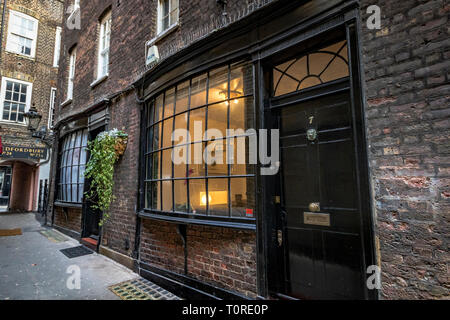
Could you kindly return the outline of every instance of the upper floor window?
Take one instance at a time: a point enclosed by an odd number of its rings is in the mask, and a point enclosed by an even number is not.
[[[7,121],[14,122],[22,124],[25,123],[24,118],[24,113],[28,111],[31,103],[32,83],[22,81],[14,79],[3,77],[2,79],[0,96],[1,94],[1,116],[3,121]]]
[[[111,14],[110,12],[100,21],[100,34],[99,43],[98,62],[97,79],[102,77],[108,75],[109,55],[110,40],[111,30]]]
[[[178,23],[179,11],[179,0],[158,0],[158,28],[157,33],[160,34],[167,30]]]
[[[31,57],[35,56],[37,36],[38,24],[38,20],[22,13],[10,10],[10,14],[6,50],[15,53]]]
[[[53,67],[58,67],[59,65],[60,50],[61,44],[61,34],[62,30],[61,27],[56,27],[55,41],[54,52]]]
[[[76,50],[77,49],[73,48],[70,54],[69,63],[68,85],[67,88],[67,100],[71,100],[73,97],[73,89],[75,73],[76,57]]]

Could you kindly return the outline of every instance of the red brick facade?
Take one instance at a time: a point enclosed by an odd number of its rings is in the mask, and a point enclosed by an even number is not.
[[[382,287],[380,299],[448,298],[448,281],[449,185],[448,112],[449,74],[448,5],[443,1],[412,1],[378,1],[381,11],[381,30],[369,30],[365,25],[369,1],[360,1],[361,21],[360,36],[364,82],[366,127],[375,239],[375,254],[382,271]],[[104,104],[103,99],[109,99],[109,129],[115,128],[122,129],[129,134],[128,148],[115,167],[114,191],[115,199],[111,206],[110,219],[102,229],[101,245],[143,263],[197,280],[207,284],[253,298],[260,294],[257,274],[258,252],[256,231],[214,226],[187,225],[185,245],[174,223],[137,217],[140,188],[141,121],[142,101],[138,101],[141,93],[131,85],[145,73],[145,42],[156,36],[156,1],[95,1],[81,3],[81,31],[64,29],[59,76],[57,106],[65,101],[68,69],[68,50],[76,46],[77,56],[73,101],[58,109],[57,121],[63,126],[77,117],[86,117]],[[227,1],[227,21],[220,28],[217,21],[224,11],[214,0],[180,1],[180,26],[158,42],[162,62],[167,61],[177,52],[192,45],[201,38],[214,36],[213,29],[223,29],[257,10],[257,6],[251,1]],[[98,36],[98,22],[103,13],[110,8],[112,15],[111,49],[108,78],[94,87],[89,86],[95,79]],[[66,221],[59,207],[55,212],[55,224],[80,233],[82,213],[70,212]],[[168,83],[172,79],[161,76]],[[260,4],[272,1],[255,1]]]
[[[38,129],[46,128],[48,130],[51,93],[52,88],[57,88],[58,67],[54,65],[54,57],[57,26],[61,28],[63,4],[62,0],[37,1],[21,0],[12,0],[10,1],[2,1],[0,5],[0,12],[4,12],[4,18],[0,15],[0,22],[2,31],[0,71],[1,75],[0,80],[7,78],[11,81],[22,81],[28,83],[27,86],[32,86],[30,103],[27,107],[35,106],[42,118]],[[0,156],[1,165],[13,166],[13,172],[17,172],[17,178],[13,176],[12,193],[10,197],[9,210],[14,211],[34,211],[38,206],[39,171],[42,167],[35,166],[44,160],[30,159],[25,160],[17,157]],[[35,41],[35,56],[20,54],[8,48],[8,36],[13,28],[10,24],[10,19],[13,11],[35,20],[37,24],[37,33]],[[3,119],[3,113],[0,119],[0,134],[3,146],[41,148],[48,148],[42,141],[33,137],[27,126],[23,123]],[[6,8],[2,7],[6,2]]]
[[[449,218],[450,161],[448,132],[450,124],[449,94],[450,48],[448,17],[450,6],[446,1],[376,1],[381,9],[382,29],[373,31],[363,28],[363,50],[367,106],[366,112],[370,162],[376,222],[376,231],[380,246],[379,251],[382,273],[382,297],[386,299],[428,299],[449,297],[448,265],[450,257],[448,250]],[[363,20],[368,16],[365,9],[373,2],[363,1],[361,9]]]

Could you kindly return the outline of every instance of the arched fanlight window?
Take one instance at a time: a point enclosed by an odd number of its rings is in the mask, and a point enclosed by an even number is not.
[[[313,52],[288,61],[274,67],[273,70],[273,80],[274,96],[278,96],[297,91],[349,76],[347,48],[347,42],[344,40]]]

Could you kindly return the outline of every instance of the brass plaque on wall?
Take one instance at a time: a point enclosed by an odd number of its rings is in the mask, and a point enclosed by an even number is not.
[[[326,213],[318,213],[308,212],[304,212],[304,224],[317,225],[326,226],[330,226],[330,214]]]

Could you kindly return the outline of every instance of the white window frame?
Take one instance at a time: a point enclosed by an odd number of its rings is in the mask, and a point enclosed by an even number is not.
[[[23,122],[12,121],[8,120],[3,120],[3,111],[5,99],[6,91],[6,82],[9,81],[23,84],[28,85],[24,113],[28,112],[30,108],[31,104],[32,94],[33,83],[15,79],[12,78],[2,77],[1,83],[0,96],[0,122],[17,124],[18,125],[26,125],[25,120],[25,118]]]
[[[98,49],[98,57],[97,62],[98,60],[97,73],[97,80],[101,79],[108,76],[109,72],[109,57],[110,47],[111,25],[111,12],[108,12],[103,18],[100,23],[100,33]],[[106,63],[106,72],[103,72],[104,63]],[[107,58],[104,56],[107,55]]]
[[[48,123],[48,127],[49,129],[53,129],[53,127],[52,123],[54,120],[55,105],[56,97],[56,91],[57,89],[53,87],[51,87],[51,90],[49,104]]]
[[[60,50],[61,46],[61,38],[62,28],[60,27],[56,27],[55,39],[54,52],[53,67],[59,67]]]
[[[69,63],[68,83],[67,88],[67,100],[65,101],[71,101],[73,98],[74,81],[75,77],[76,61],[76,48],[74,48],[70,54]]]
[[[9,11],[8,33],[7,38],[6,51],[32,58],[34,58],[36,53],[36,48],[38,29],[38,20],[30,16],[20,12],[12,10]],[[13,30],[12,26],[13,26],[12,22],[15,17],[26,19],[30,20],[34,22],[34,29],[30,33],[25,36],[17,33]],[[16,51],[12,46],[12,37],[13,35],[28,39],[32,41],[31,46],[31,51],[29,55]]]
[[[177,3],[178,10],[176,17],[176,21],[170,21],[171,14],[172,10],[171,4],[171,0],[158,0],[158,9],[157,30],[157,35],[159,36],[178,25],[179,17],[179,10],[180,12],[179,5],[179,0],[174,0],[178,2]],[[163,3],[166,1],[170,2],[169,3],[169,11],[168,16],[169,14],[169,26],[165,29],[163,29]]]

